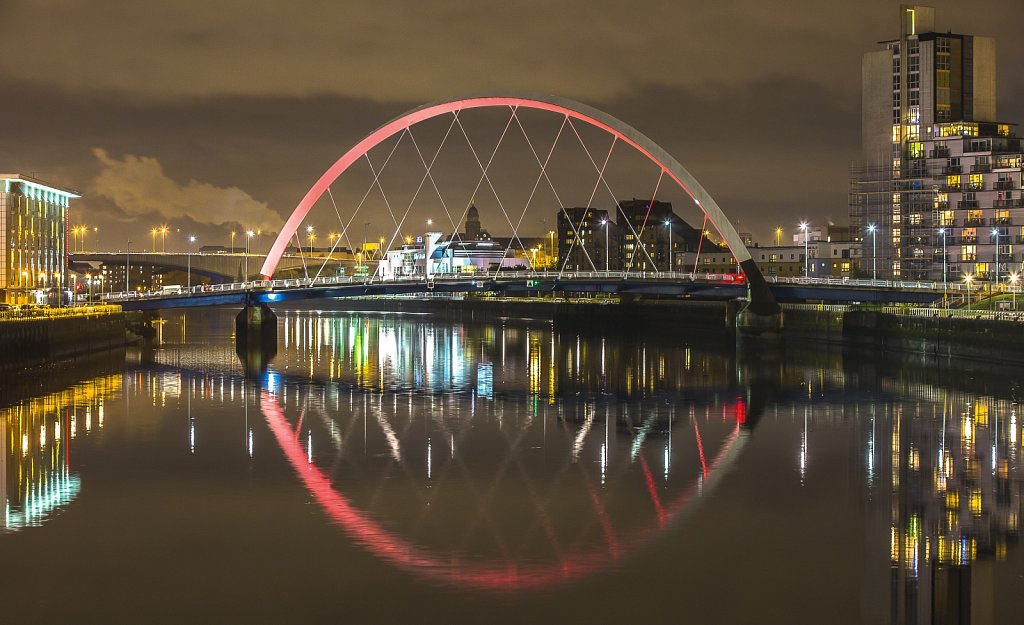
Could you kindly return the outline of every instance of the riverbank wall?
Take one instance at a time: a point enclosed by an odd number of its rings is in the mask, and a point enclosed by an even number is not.
[[[787,308],[785,312],[786,336],[788,341],[811,340],[838,344],[876,353],[897,351],[921,356],[981,360],[1011,364],[1024,364],[1024,323],[1010,320],[945,316],[937,312],[930,316],[912,315],[827,305],[817,306],[805,305],[798,308]]]
[[[107,350],[124,347],[125,341],[125,314],[119,311],[99,311],[91,313],[86,312],[63,315],[0,320],[0,372],[4,373],[24,370]]]

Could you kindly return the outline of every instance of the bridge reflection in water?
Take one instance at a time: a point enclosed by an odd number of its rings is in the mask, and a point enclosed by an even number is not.
[[[726,494],[729,474],[741,474],[745,449],[759,448],[758,423],[794,427],[801,433],[788,448],[770,450],[775,462],[791,462],[800,484],[820,482],[814,470],[831,462],[819,456],[815,445],[827,430],[847,430],[854,459],[851,510],[863,518],[862,617],[879,622],[925,623],[947,615],[996,614],[994,572],[1018,542],[1021,510],[1021,422],[1007,382],[990,375],[973,381],[959,371],[838,354],[790,355],[780,361],[756,362],[658,335],[552,327],[548,321],[448,323],[411,315],[293,313],[282,319],[281,354],[261,380],[245,380],[230,348],[167,346],[156,358],[189,380],[197,397],[216,398],[202,388],[216,388],[218,376],[193,377],[183,367],[212,371],[245,391],[268,425],[271,439],[327,516],[364,548],[385,560],[436,579],[481,588],[516,590],[576,579],[621,564],[624,556],[687,528],[686,520],[714,485]],[[245,436],[250,453],[268,448],[250,419]]]

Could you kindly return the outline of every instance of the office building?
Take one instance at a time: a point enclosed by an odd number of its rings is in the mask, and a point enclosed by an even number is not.
[[[16,303],[56,303],[60,301],[59,291],[67,287],[67,225],[70,200],[81,197],[76,191],[56,186],[38,179],[20,174],[0,174],[0,249],[4,250],[0,258],[0,301]]]

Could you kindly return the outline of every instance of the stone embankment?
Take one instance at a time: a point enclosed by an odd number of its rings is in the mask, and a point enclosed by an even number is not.
[[[123,347],[125,343],[125,314],[116,306],[98,306],[41,311],[31,316],[5,314],[0,320],[0,372],[16,371],[48,364],[110,349]]]

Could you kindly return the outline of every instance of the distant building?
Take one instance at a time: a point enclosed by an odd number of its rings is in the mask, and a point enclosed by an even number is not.
[[[557,228],[559,269],[575,271],[614,270],[622,269],[622,261],[621,228],[609,219],[608,211],[594,208],[572,207],[559,210],[556,217]]]
[[[0,247],[3,251],[0,257],[0,302],[29,302],[60,301],[58,293],[69,286],[66,269],[67,261],[68,212],[70,200],[81,197],[79,193],[70,189],[59,187],[22,174],[0,174]]]
[[[475,204],[471,204],[467,211],[463,233],[458,233],[451,238],[456,238],[465,241],[486,241],[491,240],[491,236],[487,231],[482,228],[479,216],[479,212]]]
[[[723,249],[673,212],[671,203],[632,198],[618,203],[616,220],[609,219],[608,211],[594,208],[564,208],[557,213],[559,267],[580,271],[609,269],[641,272],[692,271],[692,264],[687,262],[687,254],[699,250],[710,252]]]

